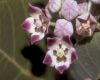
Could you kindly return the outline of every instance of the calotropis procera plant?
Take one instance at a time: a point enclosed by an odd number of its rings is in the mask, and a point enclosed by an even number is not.
[[[99,4],[100,2],[99,0],[88,0],[87,2],[84,0],[78,2],[75,0],[49,0],[45,8],[40,8],[42,7],[35,6],[29,3],[28,6],[28,10],[30,15],[31,16],[24,20],[24,21],[21,25],[22,29],[28,33],[30,37],[30,40],[31,44],[35,44],[37,42],[41,40],[45,37],[47,38],[47,44],[46,42],[47,48],[46,56],[44,58],[43,63],[53,67],[62,74],[63,72],[69,68],[71,63],[76,60],[78,59],[77,52],[75,48],[73,43],[72,38],[75,38],[76,41],[77,36],[81,36],[79,37],[82,38],[82,39],[92,37],[94,33],[97,29],[96,24],[97,26],[97,21],[93,15],[90,11],[93,2],[94,3]],[[54,32],[52,34],[55,36],[51,37],[46,37],[47,34],[49,34],[49,32],[51,29],[52,26],[54,28]],[[53,14],[54,14],[58,15],[55,22],[53,22]]]

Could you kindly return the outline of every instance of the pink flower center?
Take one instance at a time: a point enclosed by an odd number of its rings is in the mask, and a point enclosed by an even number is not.
[[[86,23],[82,23],[78,29],[76,30],[80,33],[79,34],[81,33],[88,34],[88,36],[91,36],[92,34],[91,27],[89,19]]]
[[[64,49],[62,48],[62,44],[59,44],[59,48],[58,48],[55,50],[53,50],[53,54],[58,58],[56,58],[58,62],[64,61],[65,62],[67,58],[66,59],[66,55],[68,52],[68,48]]]
[[[49,19],[43,14],[39,15],[39,18],[38,19],[34,19],[34,24],[36,25],[35,30],[37,32],[41,32],[41,33],[45,32],[46,28],[47,26],[48,28],[49,23]]]

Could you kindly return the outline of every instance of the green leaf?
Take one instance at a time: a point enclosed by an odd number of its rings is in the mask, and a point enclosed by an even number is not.
[[[8,0],[10,1],[6,0],[0,0],[0,80],[31,80],[37,77],[33,77],[33,75],[31,75],[30,69],[30,65],[29,61],[24,58],[21,54],[21,50],[25,45],[26,41],[25,40],[25,33],[21,30],[20,25],[25,18],[26,18],[27,14],[26,9],[27,9],[27,5],[29,1],[30,0]]]
[[[100,72],[100,33],[98,33],[100,32],[96,33],[90,41],[90,42],[85,43],[81,44],[78,44],[76,47],[79,58],[78,61],[73,63],[71,67],[71,73],[74,79],[77,80],[84,80],[88,78],[91,80],[97,80],[98,78],[98,76]]]

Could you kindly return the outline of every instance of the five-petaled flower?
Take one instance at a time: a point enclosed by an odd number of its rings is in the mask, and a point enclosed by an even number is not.
[[[42,40],[40,39],[44,38],[45,34],[48,33],[49,21],[48,13],[46,9],[42,9],[38,7],[32,6],[34,5],[29,4],[28,8],[29,14],[30,12],[30,17],[29,17],[26,19],[25,20],[22,24],[21,26],[23,27],[21,28],[31,34],[31,42],[32,44],[37,41]]]
[[[71,37],[73,34],[73,26],[71,22],[64,19],[58,19],[56,22],[55,29],[54,30],[54,34],[58,37],[63,37],[67,36]]]
[[[87,13],[89,12],[85,13],[77,17],[76,22],[76,31],[79,36],[84,37],[91,37],[92,36],[94,31],[95,31],[96,27],[96,23],[97,23],[96,19],[89,13]]]
[[[49,37],[47,40],[47,44],[48,50],[45,57],[43,61],[43,63],[49,65],[53,67],[53,65],[56,69],[58,71],[62,74],[64,71],[65,70],[69,68],[71,63],[75,60],[77,60],[78,57],[77,56],[75,48],[73,47],[69,37],[67,36],[63,38],[54,37],[52,38]]]
[[[60,16],[63,16],[65,19],[70,20],[74,19],[78,14],[79,10],[77,2],[74,0],[49,0],[48,5],[50,11],[54,13],[55,12],[59,12]]]
[[[69,68],[72,62],[78,59],[78,57],[76,53],[76,49],[74,48],[72,43],[71,40],[72,37],[77,36],[77,35],[72,34],[74,33],[73,24],[71,23],[72,19],[74,24],[75,19],[76,21],[76,33],[83,38],[90,37],[93,35],[94,31],[96,31],[97,27],[96,26],[97,22],[93,15],[88,12],[90,11],[89,8],[90,6],[86,3],[88,2],[82,2],[85,0],[80,0],[83,1],[79,4],[77,4],[76,0],[49,0],[49,1],[46,7],[45,8],[39,7],[34,6],[30,4],[28,6],[28,10],[31,16],[24,20],[24,21],[21,26],[22,26],[22,29],[29,33],[31,36],[31,44],[32,44],[44,38],[44,36],[48,33],[48,29],[50,25],[50,21],[52,17],[50,13],[49,14],[49,10],[53,13],[58,12],[61,19],[58,19],[54,25],[55,25],[54,30],[54,36],[56,37],[48,37],[47,40],[47,46],[48,50],[45,57],[44,58],[43,63],[53,67],[55,67],[56,70],[62,74],[65,70]],[[99,3],[100,1],[98,0],[91,0],[92,2],[100,4]],[[63,18],[65,19],[62,19]]]

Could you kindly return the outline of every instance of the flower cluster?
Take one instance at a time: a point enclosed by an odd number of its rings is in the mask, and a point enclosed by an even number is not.
[[[49,31],[51,26],[52,20],[51,22],[53,15],[50,14],[58,14],[58,17],[55,23],[54,28],[54,37],[47,37],[47,46],[48,52],[47,50],[46,55],[43,61],[43,63],[53,67],[62,74],[65,70],[69,68],[71,63],[76,60],[78,59],[78,57],[76,51],[72,42],[71,39],[74,35],[74,33],[76,33],[78,37],[79,36],[83,38],[87,38],[92,36],[96,29],[96,26],[97,22],[94,16],[90,13],[90,9],[92,4],[91,4],[92,2],[97,3],[100,1],[98,0],[91,0],[88,2],[82,1],[84,2],[78,3],[75,1],[77,0],[49,0],[48,3],[45,8],[38,7],[33,5],[29,3],[28,6],[28,10],[30,15],[31,16],[24,20],[24,21],[21,25],[22,29],[29,33],[30,37],[30,41],[32,45],[33,44],[38,41],[39,41],[44,38],[47,33],[48,35],[48,29]],[[74,21],[75,25],[73,23]]]

